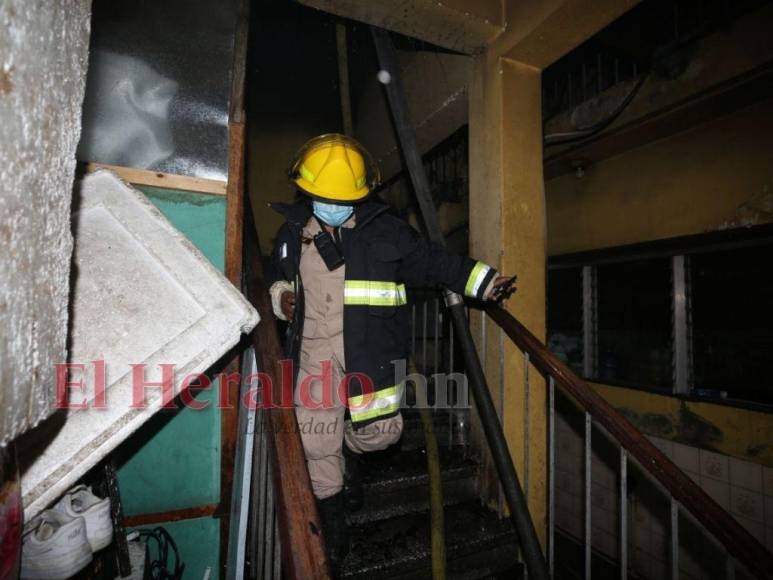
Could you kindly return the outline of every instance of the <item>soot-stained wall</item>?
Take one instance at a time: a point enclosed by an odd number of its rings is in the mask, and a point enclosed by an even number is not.
[[[4,0],[0,7],[0,175],[0,343],[0,446],[47,417],[54,407],[54,363],[66,360],[67,314],[72,237],[70,227],[71,194],[75,168],[75,151],[80,135],[80,119],[88,57],[91,1]]]

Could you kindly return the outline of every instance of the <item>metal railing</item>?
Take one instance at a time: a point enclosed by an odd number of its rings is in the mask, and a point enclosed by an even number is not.
[[[249,578],[257,580],[281,580],[281,546],[272,475],[268,435],[268,422],[265,409],[259,404],[256,410],[254,433],[254,451],[251,494],[250,501],[251,508],[249,522],[248,552],[249,558],[248,562]]]
[[[595,433],[599,433],[617,448],[619,455],[619,561],[620,577],[626,579],[629,570],[628,545],[628,501],[630,474],[633,467],[659,489],[667,499],[669,510],[669,551],[670,579],[675,580],[680,577],[680,527],[697,525],[725,556],[728,577],[734,578],[736,571],[746,570],[760,578],[773,578],[773,557],[760,542],[756,539],[698,485],[620,413],[570,369],[506,310],[493,307],[486,312],[521,351],[527,367],[529,363],[547,378],[549,407],[548,418],[550,469],[548,494],[551,514],[555,514],[555,425],[557,393],[564,394],[583,415],[584,509],[584,578],[591,579],[591,564],[593,560],[591,493],[593,479],[592,444]],[[550,517],[548,558],[551,571],[555,571],[555,517]]]
[[[551,578],[556,574],[556,530],[582,545],[582,576],[590,580],[594,559],[601,559],[618,569],[619,577],[625,580],[632,570],[631,553],[631,534],[637,530],[630,519],[633,498],[644,489],[658,490],[666,531],[666,573],[651,577],[676,579],[689,576],[680,565],[680,556],[687,556],[685,542],[702,543],[704,551],[698,556],[715,567],[710,571],[715,577],[717,564],[726,578],[746,577],[773,578],[773,556],[741,525],[618,411],[581,379],[507,311],[494,307],[482,311],[470,311],[469,316],[480,316],[480,348],[483,353],[493,347],[498,352],[499,384],[497,392],[492,392],[504,427],[505,336],[516,345],[525,359],[522,395],[527,416],[530,384],[529,368],[536,369],[547,380],[548,462],[548,480],[547,559]],[[444,307],[440,298],[431,296],[411,305],[412,319],[411,350],[425,374],[454,371],[453,333],[444,318]],[[564,532],[557,523],[556,465],[557,422],[574,423],[582,441],[579,451],[580,472],[582,484],[581,521],[576,534]],[[599,465],[598,448],[608,447],[607,461],[613,463],[617,546],[616,554],[604,553],[594,545],[592,491],[597,475],[593,467]],[[498,340],[492,346],[488,326],[492,321],[499,327]],[[449,442],[453,436],[453,406],[449,410]],[[521,473],[525,489],[529,490],[529,475]],[[523,445],[528,454],[529,442],[526,438]],[[501,513],[503,506],[500,490],[499,507]]]

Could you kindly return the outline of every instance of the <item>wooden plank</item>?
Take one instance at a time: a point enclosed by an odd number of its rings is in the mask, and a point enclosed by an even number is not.
[[[245,132],[246,113],[244,107],[246,67],[249,28],[250,0],[240,0],[235,28],[228,130],[228,178],[226,192],[225,275],[234,286],[241,290],[242,286],[244,205],[245,191],[245,157],[246,153]],[[230,515],[234,476],[234,467],[238,430],[240,385],[238,381],[227,381],[219,387],[228,391],[228,403],[221,410],[221,453],[220,476],[220,501],[218,512],[220,519],[220,578],[225,577],[229,551]],[[229,376],[234,373],[240,376],[241,359],[238,348],[231,352],[226,371]]]
[[[586,383],[578,377],[525,327],[506,310],[496,307],[488,307],[487,312],[521,350],[529,354],[531,363],[541,372],[550,377],[586,411],[624,448],[688,511],[736,558],[750,570],[761,578],[773,578],[773,555],[686,474],[680,469],[638,430],[635,426]]]
[[[87,173],[102,169],[107,169],[115,173],[126,182],[137,185],[145,185],[169,189],[216,195],[226,195],[226,182],[218,180],[172,174],[142,169],[90,162],[81,165],[82,170]]]
[[[150,513],[124,517],[123,522],[124,527],[135,527],[148,525],[152,524],[163,523],[213,516],[217,508],[217,504],[206,505],[163,512]]]
[[[636,148],[690,129],[702,123],[715,120],[772,97],[773,93],[773,63],[767,65],[688,97],[683,100],[595,135],[574,145],[565,147],[558,152],[553,152],[549,149],[544,161],[545,180],[549,180],[562,175],[575,172],[579,161],[586,167]]]

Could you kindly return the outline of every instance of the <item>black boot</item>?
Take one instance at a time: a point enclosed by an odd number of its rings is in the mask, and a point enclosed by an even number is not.
[[[336,495],[317,501],[320,514],[327,554],[331,564],[334,578],[339,575],[340,568],[350,549],[349,540],[349,532],[345,517],[345,510],[343,493],[339,491]]]
[[[346,509],[350,512],[355,512],[359,510],[363,507],[364,499],[364,495],[361,471],[360,456],[352,451],[344,444],[343,448],[343,452],[345,460],[344,487],[344,494]]]

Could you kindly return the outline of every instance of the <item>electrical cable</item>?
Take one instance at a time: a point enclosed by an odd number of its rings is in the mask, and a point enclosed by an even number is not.
[[[586,128],[571,132],[555,133],[544,136],[543,141],[545,147],[549,147],[557,145],[569,143],[589,138],[598,133],[607,127],[621,115],[633,100],[650,74],[646,73],[641,75],[637,82],[617,108],[606,118]]]

